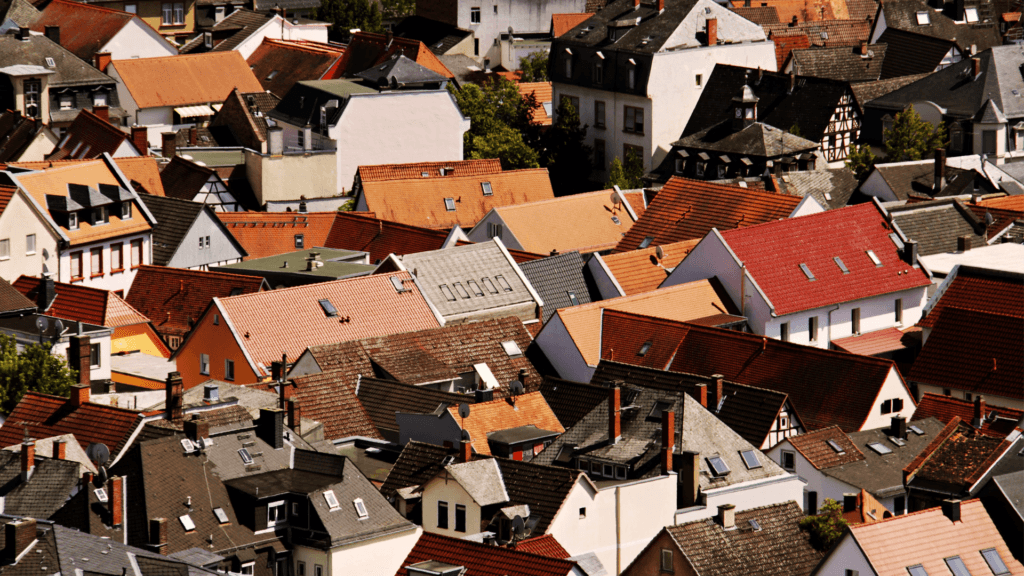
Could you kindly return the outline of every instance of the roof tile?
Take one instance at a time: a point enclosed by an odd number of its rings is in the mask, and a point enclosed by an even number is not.
[[[113,292],[83,285],[54,282],[56,295],[45,312],[49,316],[112,328],[148,323],[149,319]],[[38,292],[44,280],[23,275],[14,283],[14,287],[33,302],[38,301]]]
[[[249,56],[247,62],[252,68],[254,74],[264,89],[282,98],[298,80],[307,80],[335,79],[341,76],[334,73],[345,51],[339,46],[316,43],[301,43],[265,37],[261,45]]]
[[[399,569],[395,576],[407,576],[412,573],[405,568],[416,563],[432,560],[466,568],[466,572],[478,576],[504,576],[511,574],[526,576],[566,576],[575,572],[575,562],[507,548],[493,546],[424,532]]]
[[[700,238],[679,242],[602,256],[604,262],[625,294],[629,296],[652,291],[658,288],[669,274],[699,242]],[[664,255],[661,259],[657,254],[659,247]]]
[[[554,251],[562,252],[576,250],[585,253],[607,250],[614,247],[631,228],[634,221],[629,211],[613,205],[609,196],[611,189],[550,199],[495,207],[494,211],[502,220],[506,229],[512,234],[525,251],[540,254],[545,254]],[[566,226],[566,222],[572,222],[572,226]]]
[[[169,106],[179,106],[222,102],[236,87],[242,92],[263,92],[262,87],[245,61],[237,51],[226,51],[191,55],[125,60],[117,60],[111,63],[123,84],[141,109]],[[174,78],[175,82],[167,82],[166,78]]]
[[[924,393],[913,416],[913,421],[934,417],[945,424],[950,422],[954,417],[958,417],[965,422],[972,422],[975,412],[975,402],[955,398],[936,394]],[[984,434],[1001,437],[1005,437],[1011,433],[1024,416],[1024,411],[1007,407],[985,404],[985,419],[979,431]]]
[[[956,308],[1016,317],[1024,317],[1024,300],[1021,296],[1024,291],[1024,275],[1020,274],[1006,273],[961,265],[953,278],[947,277],[947,287],[926,305],[923,316],[917,325],[928,328],[934,327],[946,308]]]
[[[450,176],[471,176],[493,174],[502,172],[500,161],[496,159],[477,159],[469,160],[438,162],[440,161],[397,164],[365,165],[357,167],[357,177],[361,183],[424,178],[444,178]],[[440,172],[445,169],[445,175]]]
[[[293,252],[298,248],[329,247],[342,247],[327,245],[327,239],[332,230],[336,216],[336,212],[309,213],[281,212],[217,212],[217,215],[248,254],[247,259],[255,259]],[[301,246],[297,245],[296,236],[303,236]]]
[[[830,426],[826,428],[787,438],[794,448],[804,456],[812,466],[819,470],[864,460],[864,455],[839,426]],[[843,452],[838,452],[830,446],[829,441],[834,441]]]
[[[463,430],[469,431],[474,450],[479,454],[490,455],[491,451],[487,439],[490,433],[533,424],[537,429],[561,433],[565,431],[540,392],[538,391],[520,395],[513,399],[501,399],[473,404],[469,417],[463,419],[459,415],[459,405],[448,406],[447,410]]]
[[[557,38],[568,32],[594,15],[593,13],[557,13],[551,15],[552,37]]]
[[[60,45],[86,62],[91,62],[94,55],[112,40],[135,16],[129,13],[93,4],[80,3],[69,0],[54,0],[48,4],[31,26],[32,31],[44,32],[47,26],[60,26]]]
[[[75,408],[68,398],[28,391],[0,428],[0,445],[7,446],[20,443],[24,437],[26,427],[31,437],[44,438],[65,434],[73,434],[84,450],[90,443],[103,443],[109,448],[111,455],[116,455],[124,447],[132,433],[141,423],[142,415],[139,411],[91,403],[87,403]]]

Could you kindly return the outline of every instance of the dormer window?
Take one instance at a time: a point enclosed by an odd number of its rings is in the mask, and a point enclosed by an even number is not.
[[[78,216],[77,212],[69,212],[68,215],[68,226],[69,230],[75,230],[79,229]]]
[[[107,206],[101,206],[93,209],[93,225],[105,224],[109,223],[109,210]]]
[[[61,94],[59,100],[60,106],[60,110],[68,110],[73,109],[74,105],[74,94]]]
[[[121,219],[123,220],[132,219],[132,204],[129,202],[123,202],[121,205]]]

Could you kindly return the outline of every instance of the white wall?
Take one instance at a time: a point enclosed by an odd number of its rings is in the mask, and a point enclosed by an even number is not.
[[[847,532],[812,574],[826,576],[847,576],[851,570],[866,576],[876,574],[872,567],[851,534]]]
[[[610,270],[607,266],[600,254],[594,254],[588,260],[586,266],[588,272],[591,276],[602,300],[614,298],[626,295]]]
[[[43,265],[47,265],[51,273],[58,273],[57,244],[60,238],[30,204],[22,191],[18,189],[7,206],[0,215],[0,240],[8,239],[10,248],[10,259],[0,260],[0,277],[12,283],[22,275],[39,277],[42,273]],[[36,249],[30,255],[27,251],[27,235],[34,234],[36,239]],[[48,259],[43,258],[44,252],[48,255]]]
[[[770,450],[766,455],[782,467],[782,451],[794,452],[795,469],[791,471],[806,482],[801,499],[797,500],[806,510],[807,504],[807,492],[816,492],[815,510],[820,512],[822,506],[826,498],[830,498],[842,503],[844,494],[848,493],[859,492],[859,488],[854,487],[846,483],[825,475],[808,462],[804,456],[792,446],[790,442],[784,441]]]
[[[804,484],[796,475],[788,474],[786,475],[743,483],[719,489],[702,491],[706,498],[707,506],[699,509],[686,509],[675,514],[675,523],[679,524],[712,517],[717,515],[719,505],[734,504],[737,512],[753,508],[792,501],[796,502],[802,510],[804,506],[803,497]]]
[[[30,144],[25,148],[19,157],[11,160],[18,160],[23,162],[38,161],[44,161],[45,157],[53,151],[60,139],[47,127],[45,127],[38,132]]]
[[[561,378],[579,382],[589,382],[596,369],[587,364],[557,312],[549,319],[535,339],[536,345],[543,351],[546,358]]]
[[[83,279],[79,282],[83,285],[113,291],[123,290],[126,296],[137,271],[131,267],[131,240],[142,239],[142,264],[151,264],[151,233],[147,231],[141,234],[129,235],[87,244],[77,245],[64,249],[59,256],[59,273],[57,281],[71,283],[70,253],[82,251],[82,265]],[[123,243],[123,272],[111,273],[110,245]],[[92,278],[91,263],[91,250],[95,247],[101,247],[103,255],[103,271],[102,276]],[[137,206],[133,212],[133,218],[144,218]]]
[[[423,529],[428,532],[459,538],[480,532],[481,516],[481,508],[464,488],[456,481],[446,478],[447,474],[442,474],[424,484],[421,503],[422,516],[421,520]],[[455,515],[456,505],[462,505],[466,507],[466,532],[455,532]],[[447,502],[448,528],[438,528],[438,502]]]
[[[422,529],[418,526],[405,532],[389,536],[351,544],[331,549],[330,572],[325,572],[325,576],[345,576],[356,574],[371,576],[392,576],[397,573],[422,533]],[[315,576],[311,565],[307,563],[306,576]]]
[[[170,56],[178,55],[178,49],[138,17],[134,17],[100,49],[100,52],[110,52],[112,60],[122,60]]]
[[[280,16],[275,16],[258,30],[236,46],[233,50],[239,52],[246,61],[262,43],[264,38],[269,37],[273,39],[304,40],[327,43],[328,39],[327,25],[296,25],[282,20]]]
[[[557,13],[581,13],[585,11],[586,5],[585,0],[532,0],[528,2],[519,2],[512,0],[491,0],[483,3],[478,0],[460,0],[457,10],[457,26],[472,31],[480,43],[480,58],[490,57],[492,67],[497,65],[501,58],[501,47],[494,42],[502,33],[507,33],[510,26],[515,33],[549,32],[551,27],[551,15]],[[480,7],[480,23],[471,23],[471,11],[472,7]]]
[[[90,380],[109,380],[111,376],[111,361],[110,357],[111,349],[111,337],[112,329],[101,336],[94,334],[89,334],[90,338],[90,345],[100,345],[100,366],[90,366]],[[63,356],[68,360],[68,354],[69,342],[65,341],[54,345],[50,353],[55,356]],[[70,327],[69,333],[73,333],[75,323],[66,321],[64,325]]]

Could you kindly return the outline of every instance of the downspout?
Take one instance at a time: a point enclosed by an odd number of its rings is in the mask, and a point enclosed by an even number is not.
[[[746,268],[745,264],[741,264],[741,281],[740,308],[741,316],[746,317],[745,310],[745,294],[746,272]]]
[[[826,349],[830,349],[832,341],[831,329],[832,327],[831,314],[839,309],[840,305],[836,303],[835,308],[828,311],[827,315],[828,321],[828,341]]]
[[[615,489],[615,504],[616,526],[616,574],[622,574],[622,562],[621,547],[622,537],[621,533],[622,529],[621,522],[621,486],[617,486]]]

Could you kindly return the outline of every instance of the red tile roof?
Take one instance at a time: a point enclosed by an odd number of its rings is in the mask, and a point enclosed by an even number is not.
[[[977,482],[999,459],[1012,445],[1014,441],[979,433],[970,426],[963,423],[959,417],[954,417],[936,436],[930,444],[909,464],[903,470],[904,484],[909,486],[914,479],[919,478],[923,481],[957,485],[968,488]]]
[[[1024,399],[1024,349],[1021,336],[1024,332],[1024,316],[1013,316],[956,308],[947,306],[932,329],[908,375],[909,380],[941,387],[967,391],[976,394],[1001,396],[1005,398]]]
[[[351,39],[347,46],[340,65],[340,69],[345,77],[351,77],[374,66],[390,59],[392,55],[399,52],[406,57],[411,59],[420,65],[449,79],[454,78],[452,72],[419,40],[397,37],[389,37],[382,34],[366,32],[357,32]]]
[[[162,335],[184,336],[209,305],[213,297],[227,297],[236,292],[246,294],[260,291],[264,283],[264,279],[252,276],[144,265],[137,270],[132,287],[126,298],[127,303],[151,318],[155,329]]]
[[[507,548],[498,547],[424,532],[399,569],[395,576],[410,576],[405,567],[431,560],[466,568],[465,573],[475,576],[566,576],[574,572],[576,564],[571,561],[544,556]]]
[[[377,219],[368,213],[338,212],[324,242],[324,247],[368,252],[370,262],[375,263],[381,261],[392,253],[400,255],[436,250],[441,248],[448,235],[445,231],[429,229]]]
[[[913,267],[904,262],[889,234],[894,232],[875,203],[865,204],[744,228],[722,232],[722,236],[738,260],[744,263],[748,271],[769,300],[775,314],[782,315],[930,285],[931,281],[923,269]],[[800,264],[805,264],[814,276],[814,281],[809,280],[801,269]],[[835,261],[840,257],[850,272],[844,274]],[[876,267],[867,253],[870,249],[882,263]]]
[[[679,264],[699,241],[699,238],[675,243],[602,256],[603,261],[627,296],[649,292],[658,288],[664,281],[672,269]],[[662,249],[664,257],[659,260],[657,253],[658,248]]]
[[[964,310],[972,310],[1016,317],[1024,317],[1024,274],[1002,272],[961,265],[953,279],[947,278],[947,285],[941,293],[937,293],[926,306],[918,325],[925,328],[934,327],[946,308],[954,307]]]
[[[890,360],[804,346],[746,333],[652,318],[606,309],[603,316],[602,359],[703,376],[722,374],[726,380],[788,394],[808,431],[836,424],[847,433],[860,430],[875,408],[875,400],[894,365]],[[639,357],[636,352],[649,340],[653,345],[644,357]],[[655,366],[646,360],[656,356],[663,365]],[[842,395],[834,394],[833,390],[844,390]]]
[[[987,237],[990,241],[994,237],[1002,232],[1016,220],[1024,218],[1024,210],[1016,210],[1004,209],[975,204],[965,204],[970,210],[984,222],[987,215],[991,215],[993,219],[992,223],[986,227]]]
[[[594,15],[593,13],[561,13],[551,15],[551,28],[553,37],[557,38],[565,34]]]
[[[9,186],[0,186],[0,215],[2,215],[7,206],[10,202],[17,190],[17,188]]]
[[[89,110],[81,110],[67,129],[65,137],[61,139],[58,146],[46,159],[51,160],[58,160],[72,158],[81,159],[96,158],[105,153],[113,155],[124,141],[128,139],[128,135],[97,116]],[[78,5],[83,5],[76,2],[69,2]]]
[[[357,177],[362,183],[395,180],[427,178],[443,178],[453,176],[471,176],[491,174],[500,174],[502,170],[499,159],[478,159],[453,161],[371,165],[365,165],[357,167]],[[440,174],[442,169],[451,169],[444,175]]]
[[[145,109],[149,108],[223,102],[235,87],[244,93],[264,91],[262,87],[245,61],[237,51],[224,51],[166,57],[116,60],[112,64],[120,80],[140,108]],[[174,82],[168,82],[167,78],[174,78]]]
[[[515,549],[520,552],[525,552],[553,558],[566,559],[571,556],[554,537],[551,533],[540,536],[526,539],[516,543]]]
[[[801,33],[800,34],[784,35],[773,35],[771,38],[774,43],[778,69],[783,70],[787,61],[792,51],[810,48],[811,45],[809,40],[807,34]]]
[[[148,323],[149,319],[113,292],[83,285],[55,282],[56,296],[45,313],[49,316],[112,328]],[[42,284],[42,279],[23,275],[13,284],[16,289],[34,302],[38,301],[38,291]]]
[[[897,328],[891,327],[855,336],[832,340],[831,344],[837,349],[851,353],[869,356],[904,349],[908,347],[904,342],[905,333]]]
[[[332,79],[339,77],[336,73],[345,51],[339,46],[309,42],[298,42],[286,40],[279,40],[266,37],[247,60],[254,74],[264,88],[279,97],[283,97],[297,81]]]
[[[811,465],[820,470],[864,460],[864,455],[847,435],[837,426],[830,426],[826,428],[787,438],[791,445],[806,458]],[[839,453],[829,445],[828,441],[833,441],[842,449],[843,453]]]
[[[28,391],[0,428],[0,445],[7,446],[20,443],[23,439],[26,427],[31,438],[44,438],[65,434],[73,434],[84,450],[90,443],[103,443],[108,447],[112,456],[118,454],[133,432],[141,423],[141,412],[105,405],[86,403],[77,408],[72,406],[68,398]]]
[[[159,166],[155,157],[151,156],[141,156],[139,157],[131,157],[115,158],[114,162],[129,181],[135,186],[137,192],[158,196],[166,196],[160,177]]]
[[[459,406],[449,405],[446,409],[461,428],[470,432],[474,451],[479,454],[491,455],[488,439],[489,433],[531,425],[539,429],[561,433],[565,431],[539,390],[518,396],[514,403],[505,398],[474,404],[468,418],[459,417]]]
[[[552,125],[553,118],[546,113],[543,103],[553,103],[553,91],[551,82],[533,82],[531,83],[518,83],[517,87],[521,95],[525,97],[532,94],[536,100],[536,105],[534,109],[533,123],[542,126],[548,126]],[[557,105],[551,104],[552,110],[557,109]]]
[[[303,247],[307,249],[315,247],[327,247],[325,243],[334,223],[336,212],[325,212],[300,214],[293,212],[217,212],[217,215],[235,238],[249,255],[246,259],[256,259],[296,251],[295,235],[303,234]]]
[[[913,416],[914,421],[934,417],[944,423],[950,422],[954,417],[958,417],[964,422],[973,422],[975,411],[975,402],[929,393],[924,393]],[[985,419],[979,431],[984,434],[1004,437],[1010,434],[1024,416],[1024,411],[1007,407],[985,404]],[[994,413],[993,419],[988,417]]]
[[[60,26],[60,45],[86,62],[92,62],[94,54],[98,52],[134,18],[133,14],[96,5],[64,0],[52,0],[31,25],[32,31],[45,32],[46,26]]]
[[[648,206],[645,212],[617,246],[613,252],[624,252],[638,249],[644,238],[651,235],[655,239],[649,244],[655,246],[704,237],[713,227],[721,231],[744,226],[750,226],[788,217],[801,201],[800,197],[735,186],[730,186],[676,177],[672,177],[661,189]]]

